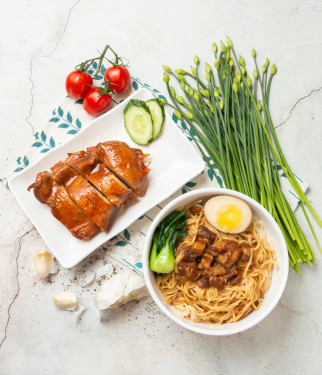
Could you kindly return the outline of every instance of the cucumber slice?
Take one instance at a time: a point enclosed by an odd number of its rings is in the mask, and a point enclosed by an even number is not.
[[[132,99],[128,103],[123,112],[125,124],[125,128],[127,132],[133,141],[138,144],[142,145],[146,145],[152,140],[153,136],[153,122],[152,118],[151,113],[148,106],[144,102],[140,100]]]
[[[161,101],[157,98],[156,99],[152,99],[145,102],[145,103],[149,108],[152,116],[153,124],[153,135],[152,140],[156,139],[159,135],[160,134],[164,124],[165,120],[165,114],[164,107]]]

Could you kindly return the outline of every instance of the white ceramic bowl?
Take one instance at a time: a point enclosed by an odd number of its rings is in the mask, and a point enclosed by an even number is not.
[[[145,281],[152,297],[161,310],[170,318],[181,326],[197,333],[216,336],[236,334],[254,326],[264,319],[273,309],[278,302],[284,290],[287,281],[289,266],[287,247],[281,230],[269,212],[253,199],[243,194],[227,189],[206,188],[196,190],[185,194],[175,199],[162,209],[153,222],[147,233],[143,256],[143,266]],[[206,200],[217,195],[230,195],[244,200],[250,207],[254,215],[264,223],[267,236],[275,251],[277,257],[278,269],[273,271],[272,279],[270,288],[265,295],[262,305],[260,309],[252,312],[246,317],[238,322],[224,324],[220,326],[213,326],[203,323],[196,323],[181,317],[177,312],[174,307],[166,303],[163,295],[156,285],[154,274],[149,269],[149,256],[151,245],[152,237],[156,227],[164,218],[174,211],[182,209],[188,204],[198,199]]]

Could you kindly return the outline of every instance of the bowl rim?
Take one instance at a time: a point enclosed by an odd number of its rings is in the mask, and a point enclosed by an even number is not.
[[[222,188],[200,188],[181,195],[170,202],[160,211],[153,221],[146,235],[143,253],[143,257],[142,261],[144,278],[149,292],[154,301],[165,315],[181,326],[191,331],[201,334],[215,336],[222,336],[236,334],[244,331],[256,325],[269,315],[276,306],[282,295],[286,286],[289,270],[289,263],[287,246],[283,235],[280,228],[275,220],[269,212],[260,204],[252,198],[244,194],[230,189]],[[149,269],[149,256],[152,237],[156,227],[159,223],[166,215],[167,213],[171,213],[171,209],[183,200],[191,197],[190,202],[193,202],[193,198],[197,199],[201,195],[208,195],[230,195],[241,199],[257,208],[271,223],[281,245],[280,250],[282,260],[279,265],[279,269],[282,273],[281,277],[281,281],[270,305],[266,307],[262,314],[260,314],[243,326],[237,327],[231,326],[235,323],[227,323],[227,328],[219,331],[215,330],[211,325],[212,329],[203,328],[196,323],[187,320],[188,324],[166,308],[165,303],[160,300],[155,291],[151,281],[153,274]]]

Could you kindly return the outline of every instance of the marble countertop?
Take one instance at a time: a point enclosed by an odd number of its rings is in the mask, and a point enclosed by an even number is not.
[[[0,178],[9,175],[16,158],[29,143],[33,133],[42,128],[52,109],[65,94],[64,81],[67,74],[85,57],[94,53],[108,42],[131,61],[131,74],[142,78],[160,91],[164,91],[161,63],[176,67],[187,67],[195,54],[210,60],[212,41],[218,42],[229,34],[237,48],[245,57],[253,47],[264,61],[267,56],[278,65],[278,73],[273,82],[271,108],[277,133],[290,164],[310,185],[308,196],[318,213],[322,214],[321,174],[322,166],[322,76],[321,72],[322,6],[318,0],[252,1],[168,1],[156,2],[123,0],[119,2],[72,0],[43,1],[39,0],[3,2],[0,17],[1,50],[0,67],[2,84],[0,114],[1,131],[0,144]],[[88,298],[86,292],[77,282],[77,269],[62,270],[50,280],[42,282],[35,279],[31,269],[31,256],[36,249],[46,246],[7,188],[0,185],[0,339],[0,374],[121,374],[196,374],[320,374],[322,366],[321,272],[322,258],[315,245],[317,259],[313,269],[305,268],[300,276],[291,270],[286,290],[274,311],[259,325],[238,335],[217,338],[197,335],[181,328],[164,316],[149,297],[112,311],[101,323],[94,310],[85,311],[77,322],[73,313],[57,310],[51,303],[52,296],[70,284],[82,300]],[[322,230],[313,222],[318,237],[322,240]],[[302,215],[298,212],[299,223],[305,223]]]

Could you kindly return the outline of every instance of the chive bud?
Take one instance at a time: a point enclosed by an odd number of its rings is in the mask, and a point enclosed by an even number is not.
[[[256,79],[258,78],[258,70],[255,68],[253,72],[253,76],[255,80]]]
[[[239,56],[239,63],[243,68],[245,65],[245,61],[243,57],[241,56]]]
[[[252,85],[252,81],[250,76],[247,76],[247,77],[246,81],[248,86],[251,87]]]
[[[256,52],[253,48],[251,52],[251,53],[253,57],[256,57]]]
[[[186,86],[184,81],[181,81],[181,85],[180,85],[182,90],[185,91]]]
[[[176,116],[178,120],[181,120],[182,116],[180,112],[176,110],[175,112],[175,116]]]
[[[211,77],[209,73],[208,72],[205,76],[206,80],[209,82],[211,79]]]
[[[178,74],[178,78],[181,82],[185,82],[185,76],[180,74]]]
[[[215,89],[214,91],[214,95],[217,99],[219,97],[219,93],[218,90]]]
[[[221,50],[224,52],[226,52],[227,48],[223,42],[221,40]]]
[[[231,40],[227,35],[226,38],[226,42],[229,47],[232,47],[233,44]]]
[[[209,98],[210,95],[208,90],[200,89],[200,93],[203,94],[201,95],[207,98]]]
[[[244,86],[243,82],[240,82],[240,87],[243,88]]]
[[[185,102],[183,97],[181,96],[176,96],[177,101],[181,104],[184,104]]]
[[[163,105],[166,104],[166,100],[162,98],[159,98],[159,100]]]
[[[237,93],[238,89],[238,86],[236,82],[234,82],[232,86],[234,92]]]
[[[214,53],[216,53],[218,48],[216,43],[213,43],[212,45],[212,49]]]
[[[277,67],[276,67],[275,63],[271,66],[270,70],[270,74],[273,75],[275,75],[277,71]]]
[[[262,111],[262,105],[260,101],[258,101],[257,106],[258,110],[261,111]]]
[[[165,73],[163,75],[163,80],[165,83],[169,83],[170,79],[169,75]]]
[[[215,68],[216,68],[218,71],[219,67],[220,64],[218,59],[216,59],[214,63]]]
[[[246,73],[246,68],[243,66],[241,70],[243,75],[247,74]]]
[[[228,62],[230,58],[230,51],[228,48],[226,52],[226,58]]]
[[[187,111],[186,110],[185,115],[189,118],[187,119],[193,120],[193,114],[191,112]]]
[[[210,103],[206,103],[212,113],[214,113],[213,107]]]
[[[220,96],[221,95],[222,97],[222,92],[220,88],[218,88],[218,92]]]
[[[229,60],[229,66],[232,67],[234,65],[234,61],[231,57]]]
[[[184,75],[186,74],[186,71],[182,69],[176,69],[175,71],[177,74]]]
[[[267,67],[268,67],[270,63],[269,59],[267,58],[266,57],[265,64]]]
[[[240,82],[242,77],[240,72],[238,72],[236,76],[237,81]]]
[[[199,64],[199,57],[196,55],[194,58],[194,62],[197,64]]]
[[[212,69],[210,65],[206,62],[205,63],[205,69],[206,73],[210,73]]]
[[[222,98],[220,101],[220,107],[222,110],[224,106],[224,102]]]
[[[193,109],[192,105],[189,104],[187,105],[189,109],[193,110]]]
[[[176,95],[175,91],[173,87],[170,87],[170,92],[172,96],[176,96]]]
[[[262,67],[262,71],[265,73],[267,69],[267,66],[264,64]]]
[[[188,89],[188,93],[191,97],[193,94],[193,90],[190,86]]]
[[[166,65],[163,65],[163,68],[165,72],[172,73],[172,71],[170,67]]]
[[[197,76],[197,69],[195,67],[191,67],[191,73],[195,76]]]
[[[195,90],[194,95],[194,99],[198,102],[199,102],[200,96],[197,90],[196,92]]]

